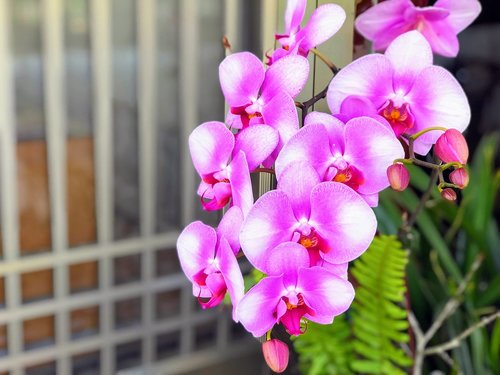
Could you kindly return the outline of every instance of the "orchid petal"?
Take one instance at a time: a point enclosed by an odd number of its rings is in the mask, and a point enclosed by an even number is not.
[[[314,267],[310,268],[302,268],[298,270],[299,275],[298,280],[297,287],[302,290],[302,294],[307,305],[311,307],[320,316],[330,316],[332,321],[334,316],[338,316],[349,308],[354,298],[354,289],[350,282],[336,276],[324,269],[319,267]],[[310,316],[310,320],[315,321],[314,316]]]
[[[358,257],[367,249],[375,234],[377,223],[373,212],[363,199],[350,188],[344,184],[333,182],[324,182],[313,188],[311,195],[311,215],[309,223],[328,244],[331,250],[322,256],[326,261],[337,264],[350,261]]]
[[[378,206],[379,198],[379,193],[376,193],[372,194],[359,194],[365,201],[370,207],[376,207]]]
[[[236,317],[243,326],[256,337],[262,336],[274,326],[277,320],[274,315],[281,297],[285,291],[281,276],[271,276],[263,279],[247,292],[238,305],[236,311]]]
[[[237,134],[233,154],[236,155],[240,150],[244,152],[248,163],[248,167],[250,171],[255,170],[275,149],[279,140],[278,132],[270,126],[266,125],[253,125],[241,131]]]
[[[446,57],[457,57],[459,50],[459,42],[456,33],[446,20],[441,21],[430,22],[423,24],[419,30],[430,44],[434,52]]]
[[[295,55],[290,55],[284,57],[273,63],[266,72],[264,81],[262,85],[261,97],[264,101],[264,103],[268,102],[276,95],[283,90],[293,98],[294,98],[300,93],[308,79],[309,71],[309,63],[307,59],[301,56]]]
[[[216,231],[219,238],[225,238],[229,244],[232,250],[235,255],[239,252],[240,247],[239,238],[239,233],[241,226],[243,222],[243,213],[239,207],[233,206],[225,213],[220,222]]]
[[[415,117],[416,121],[412,130],[413,134],[429,127],[438,126],[457,129],[462,133],[467,127],[471,118],[470,107],[467,98],[461,86],[451,73],[441,67],[435,66],[427,68],[418,76],[412,89],[407,97],[410,104],[411,110]],[[415,141],[415,152],[421,155],[425,155],[443,132],[437,131],[433,131],[424,134]]]
[[[341,105],[345,98],[354,95],[366,97],[379,109],[393,92],[393,79],[394,69],[390,61],[383,55],[375,54],[362,57],[351,63],[341,70],[331,81],[327,94],[327,101],[331,112],[335,114],[340,112]]]
[[[226,167],[234,146],[234,136],[226,127],[222,122],[206,122],[195,128],[189,137],[189,148],[194,166],[198,173],[202,176],[222,170]]]
[[[219,262],[219,268],[223,277],[233,305],[233,320],[237,321],[236,312],[236,307],[243,297],[244,293],[244,281],[236,258],[231,248],[225,238],[222,238],[217,252],[217,258]]]
[[[395,159],[404,158],[404,150],[400,142],[394,135],[394,133],[376,120],[369,117],[360,117],[350,120],[345,127],[345,140],[346,144],[344,158],[349,161],[349,164],[354,166],[364,175],[365,183],[361,184],[357,190],[360,194],[374,194],[388,187],[389,183],[387,175],[387,168],[392,164]]]
[[[292,206],[295,217],[300,221],[301,219],[308,220],[310,213],[310,195],[314,186],[321,182],[320,176],[312,166],[306,162],[293,162],[286,167],[281,174],[278,180],[278,189],[282,191],[287,195]]]
[[[307,4],[307,0],[288,0],[287,7],[285,11],[285,32],[289,35],[296,31],[300,28],[300,24],[304,16]]]
[[[257,98],[261,85],[264,80],[265,72],[262,62],[254,55],[248,52],[241,52],[229,55],[223,60],[219,67],[219,78],[222,90],[228,104],[232,107],[237,107],[249,104],[252,100]]]
[[[353,95],[346,98],[342,101],[339,114],[335,114],[335,116],[344,122],[357,117],[366,116],[373,117],[378,115],[377,109],[371,101],[364,97],[358,96]]]
[[[209,308],[213,308],[221,303],[225,295],[227,289],[224,278],[221,274],[217,272],[218,273],[212,273],[207,276],[205,281],[206,283],[206,287],[209,292],[209,301],[205,302],[198,300],[203,309]]]
[[[279,141],[277,146],[268,159],[263,163],[265,167],[270,167],[275,161],[283,147],[289,140],[299,129],[299,120],[294,100],[286,92],[280,92],[270,101],[263,107],[262,115],[266,124],[278,131],[279,135]]]
[[[344,141],[343,137],[344,129],[344,123],[337,118],[329,114],[314,111],[307,115],[305,121],[305,126],[315,124],[322,124],[328,132],[328,136],[330,147],[332,154],[337,152],[344,153]]]
[[[404,17],[405,11],[414,7],[410,0],[393,0],[380,3],[358,16],[355,22],[355,26],[358,32],[365,38],[374,42],[374,48],[377,50],[384,50],[394,38],[401,34],[406,30]]]
[[[323,260],[321,267],[327,270],[331,273],[338,277],[339,277],[345,280],[348,280],[348,263],[334,264]]]
[[[433,6],[446,9],[450,11],[450,14],[446,21],[452,26],[453,30],[457,33],[461,32],[473,22],[481,12],[481,3],[476,0],[438,0]]]
[[[326,4],[317,8],[312,14],[306,26],[301,30],[297,36],[297,39],[301,39],[300,48],[305,52],[323,43],[333,36],[342,26],[346,18],[346,14],[343,8],[336,4]]]
[[[193,282],[193,277],[208,266],[210,261],[214,259],[215,255],[215,248],[217,239],[215,230],[209,226],[204,224],[199,220],[188,225],[179,236],[177,242],[177,251],[181,267],[189,280]]]
[[[243,250],[248,260],[258,269],[265,272],[268,252],[281,243],[291,240],[297,222],[293,212],[291,204],[288,197],[281,191],[274,190],[265,194],[258,199],[248,214],[242,227],[240,235],[240,242]]]
[[[413,83],[420,72],[427,67],[432,66],[433,60],[432,50],[429,43],[423,35],[417,31],[410,31],[396,38],[388,47],[385,54],[394,67],[394,84],[393,88],[396,93],[401,92],[405,94],[410,90]]]
[[[233,205],[240,208],[245,217],[252,206],[253,202],[253,195],[250,174],[247,161],[244,153],[241,150],[230,163],[230,176],[229,176],[232,194]]]
[[[298,269],[303,267],[308,268],[309,266],[309,256],[307,250],[302,245],[292,242],[286,242],[279,245],[271,251],[267,260],[266,270],[268,275],[273,276],[278,276],[283,275],[283,282],[285,287],[291,286],[295,287],[297,281]]]
[[[323,125],[312,124],[304,127],[296,134],[292,137],[282,150],[276,161],[276,175],[279,181],[285,168],[293,162],[307,162],[315,169],[322,178],[328,167],[328,161],[331,157],[328,133]]]

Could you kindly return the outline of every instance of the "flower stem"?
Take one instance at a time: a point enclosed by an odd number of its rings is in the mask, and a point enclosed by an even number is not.
[[[339,68],[337,68],[333,62],[316,48],[314,48],[310,50],[313,54],[323,61],[333,73],[334,75],[338,73],[339,72]]]
[[[422,135],[428,132],[433,131],[443,131],[443,132],[447,130],[448,129],[444,127],[440,127],[436,126],[437,127],[430,127],[425,129],[410,136],[408,136],[408,139],[416,140],[418,138]]]

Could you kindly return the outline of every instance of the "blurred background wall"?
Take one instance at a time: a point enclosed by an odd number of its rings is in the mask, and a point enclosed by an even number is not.
[[[201,213],[195,196],[196,180],[187,149],[187,136],[200,122],[224,119],[224,102],[219,88],[217,68],[225,53],[221,43],[222,34],[230,32],[241,48],[260,49],[258,13],[261,7],[233,0],[0,0],[0,223],[0,374],[99,374],[130,373],[171,374],[196,370],[259,350],[256,342],[230,321],[226,310],[201,311],[179,266],[175,249],[176,236],[185,224],[198,218],[214,225],[218,216]]]

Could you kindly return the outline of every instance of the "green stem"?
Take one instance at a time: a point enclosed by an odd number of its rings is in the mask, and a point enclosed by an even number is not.
[[[437,127],[430,127],[425,129],[410,136],[408,136],[408,139],[416,140],[418,138],[422,135],[428,132],[433,131],[443,131],[443,132],[447,130],[448,129],[444,127],[440,127],[436,126]]]
[[[313,54],[323,61],[334,74],[334,75],[338,73],[339,72],[339,68],[336,67],[331,60],[319,51],[319,50],[315,48],[310,50]]]

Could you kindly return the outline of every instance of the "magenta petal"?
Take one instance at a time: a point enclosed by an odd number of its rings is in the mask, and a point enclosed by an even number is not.
[[[306,8],[307,0],[288,0],[287,7],[285,11],[285,33],[289,35],[297,31],[304,16]]]
[[[244,153],[241,150],[234,158],[230,164],[230,176],[229,176],[232,194],[233,205],[240,208],[245,217],[252,206],[253,202],[253,195],[250,174],[247,161]]]
[[[195,128],[189,137],[189,148],[194,166],[198,173],[202,176],[219,171],[225,168],[231,155],[234,145],[234,136],[226,127],[222,122],[206,122]]]
[[[262,62],[254,55],[248,52],[241,52],[229,55],[223,60],[219,67],[219,76],[221,87],[227,102],[232,107],[237,107],[249,104],[252,100],[257,99],[258,93],[264,79],[265,72]]]
[[[239,234],[243,220],[243,215],[241,210],[239,207],[233,206],[226,212],[220,222],[216,231],[219,238],[224,237],[228,242],[232,250],[235,255],[239,252],[240,247],[239,238]]]
[[[351,304],[354,298],[354,289],[348,281],[334,275],[322,268],[317,267],[299,269],[299,274],[297,287],[303,291],[304,301],[320,316],[330,316],[332,321],[334,316],[339,315],[347,310]],[[314,321],[314,316],[309,318]]]
[[[204,224],[199,220],[188,225],[179,236],[177,243],[177,251],[181,267],[189,280],[193,282],[193,277],[208,266],[210,261],[214,259],[215,255],[215,248],[217,239],[215,230],[209,226]]]
[[[394,90],[397,94],[400,90],[404,95],[409,91],[419,73],[427,67],[432,66],[433,60],[432,50],[429,43],[423,35],[417,31],[412,31],[404,34],[395,39],[387,48],[385,55],[391,62],[394,68]]]
[[[279,245],[271,251],[267,260],[266,270],[268,275],[273,276],[278,276],[283,275],[283,282],[285,287],[291,286],[295,287],[297,281],[298,269],[303,267],[308,268],[310,263],[309,260],[309,256],[307,250],[300,244],[292,242],[286,242]]]
[[[270,101],[263,107],[262,114],[265,123],[279,132],[279,141],[277,147],[272,153],[270,158],[264,164],[265,167],[269,167],[273,164],[282,148],[299,129],[299,121],[295,103],[291,96],[284,92],[280,92]]]
[[[450,11],[450,15],[446,20],[452,27],[455,33],[457,34],[462,31],[472,23],[477,17],[481,11],[481,3],[476,0],[438,0],[433,6],[446,9]]]
[[[374,213],[362,198],[346,185],[334,182],[323,182],[313,189],[311,195],[311,216],[309,223],[328,244],[331,250],[322,256],[326,261],[337,264],[347,262],[356,258],[366,250],[373,239],[377,225]]]
[[[262,87],[261,96],[265,103],[269,102],[272,98],[283,90],[293,98],[299,94],[307,81],[309,73],[309,63],[307,59],[301,56],[295,55],[290,55],[284,57],[273,63],[266,72],[264,81]]]
[[[405,23],[404,16],[405,12],[410,9],[415,7],[410,0],[393,0],[380,3],[361,14],[355,21],[355,25],[358,32],[367,39],[374,42],[374,48],[377,50],[385,49],[394,38],[404,32]]]
[[[338,277],[339,277],[345,280],[348,280],[348,263],[336,264],[330,263],[326,261],[323,260],[321,267],[327,270],[331,273]]]
[[[324,126],[327,131],[330,147],[332,154],[338,152],[343,153],[344,149],[344,139],[343,135],[344,131],[344,123],[337,118],[329,114],[314,111],[307,115],[305,121],[305,126],[316,124],[320,124]]]
[[[425,23],[420,30],[423,36],[427,39],[431,46],[433,51],[436,53],[446,57],[457,57],[459,50],[459,42],[456,33],[446,20],[438,21]]]
[[[415,125],[412,129],[413,134],[429,127],[438,126],[457,129],[462,132],[466,129],[470,121],[471,114],[469,104],[466,96],[461,86],[451,73],[441,67],[435,66],[427,68],[418,76],[412,89],[407,96],[411,110],[415,117]],[[439,131],[425,133],[415,141],[415,150],[418,154],[423,155],[427,154],[431,147],[442,133]]]
[[[370,207],[376,207],[378,206],[379,198],[379,194],[377,193],[373,193],[375,194],[359,194]]]
[[[349,96],[341,103],[340,112],[335,116],[341,120],[341,121],[346,122],[351,119],[358,117],[365,116],[373,117],[378,115],[377,109],[370,100],[364,97],[356,96]]]
[[[224,278],[233,306],[233,320],[236,320],[236,307],[244,295],[244,281],[236,258],[231,248],[226,240],[222,237],[217,253],[217,259],[219,263],[219,268]]]
[[[286,167],[281,174],[278,180],[278,189],[282,191],[287,195],[292,206],[295,217],[299,220],[308,220],[310,213],[310,195],[313,188],[321,181],[320,177],[314,168],[306,162],[293,162]]]
[[[209,301],[204,302],[199,299],[199,302],[203,309],[209,308],[213,308],[221,303],[225,295],[227,289],[224,278],[221,274],[217,272],[218,273],[212,273],[208,275],[205,281],[206,283],[206,287],[209,292]]]
[[[333,36],[342,26],[346,18],[345,12],[341,6],[334,4],[326,4],[317,8],[312,14],[306,26],[301,30],[297,36],[298,39],[302,39],[300,46],[301,50],[305,52],[323,43]]]
[[[247,292],[238,305],[236,310],[237,318],[244,327],[256,337],[262,336],[275,325],[277,319],[274,314],[277,309],[278,304],[282,295],[286,293],[281,277],[277,276],[271,276],[263,279],[256,285]]]
[[[312,124],[304,127],[296,134],[292,137],[282,150],[276,161],[276,175],[279,181],[285,168],[292,163],[297,162],[307,162],[317,171],[321,179],[329,166],[329,160],[331,157],[328,133],[323,125]]]
[[[248,127],[237,134],[233,155],[237,155],[238,151],[243,151],[245,154],[249,170],[252,171],[256,169],[275,149],[279,140],[278,132],[270,126],[266,125],[254,125]]]
[[[393,79],[394,69],[391,62],[383,55],[374,54],[359,58],[342,69],[332,80],[329,86],[327,97],[327,101],[331,112],[335,114],[340,112],[341,105],[345,98],[353,95],[366,97],[379,109],[393,92]]]
[[[287,196],[282,191],[273,190],[263,195],[254,205],[248,214],[242,227],[240,235],[240,240],[242,248],[248,260],[258,269],[265,272],[267,258],[269,251],[281,243],[291,240],[294,230],[297,225],[297,221],[294,215],[291,204]]]
[[[364,177],[365,182],[358,187],[358,192],[364,194],[375,194],[389,186],[389,182],[387,176],[387,168],[392,165],[394,160],[400,158],[404,158],[404,151],[402,146],[398,139],[394,136],[394,133],[376,120],[368,117],[360,117],[350,120],[345,127],[345,149],[344,158],[352,165],[360,171]]]

